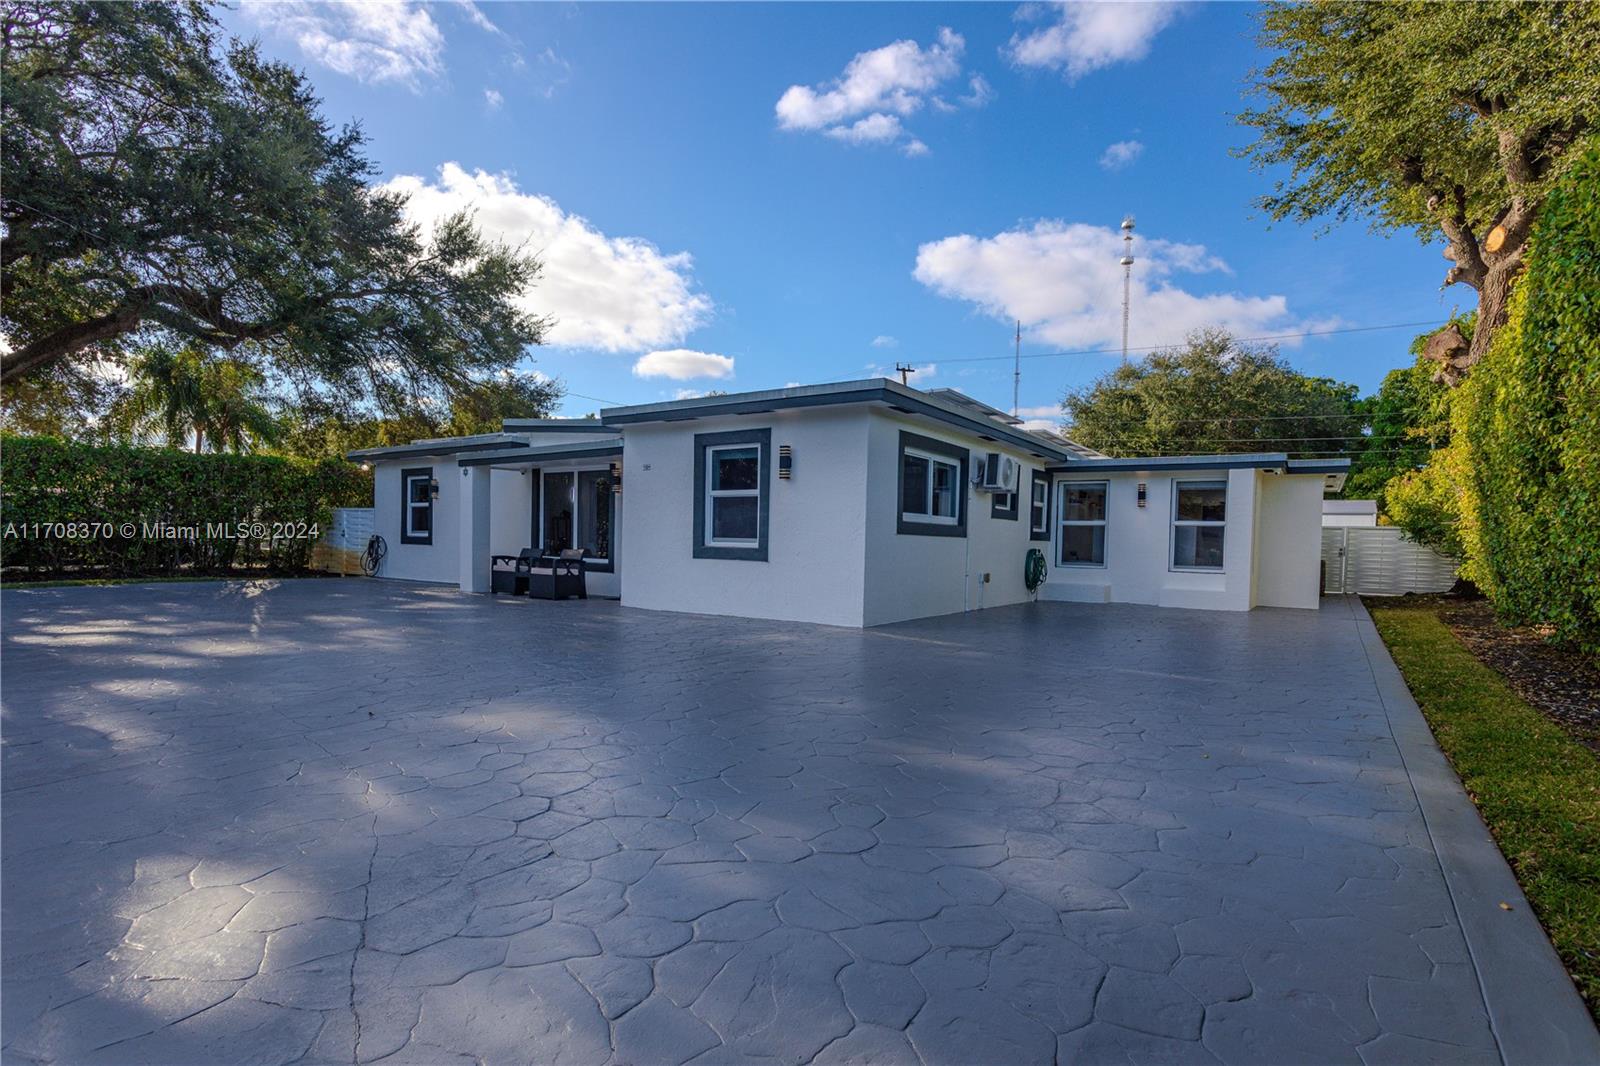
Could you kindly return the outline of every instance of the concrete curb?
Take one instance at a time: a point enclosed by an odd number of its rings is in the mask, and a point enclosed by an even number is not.
[[[1512,1066],[1600,1063],[1600,1033],[1504,858],[1437,743],[1363,603],[1352,596],[1355,622],[1396,742],[1412,782],[1473,962],[1503,1060]]]

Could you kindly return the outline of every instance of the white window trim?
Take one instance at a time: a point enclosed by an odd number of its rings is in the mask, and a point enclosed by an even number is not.
[[[704,450],[705,474],[705,504],[704,525],[706,546],[743,548],[758,547],[760,543],[759,531],[760,492],[762,465],[765,461],[764,449],[758,442],[708,445]],[[748,539],[714,538],[714,502],[718,499],[747,497],[757,499],[757,536]],[[756,487],[749,489],[713,489],[716,452],[734,450],[748,450],[753,448],[757,454]]]
[[[1063,542],[1061,531],[1068,527],[1095,527],[1108,528],[1110,508],[1109,480],[1067,480],[1058,482],[1058,489],[1055,552],[1055,565],[1062,568],[1079,569],[1105,569],[1110,548],[1109,536],[1102,539],[1102,558],[1101,562],[1061,562]],[[1065,499],[1068,488],[1098,486],[1103,489],[1106,517],[1098,520],[1066,518],[1067,510]]]
[[[1171,517],[1168,554],[1169,572],[1220,574],[1226,572],[1228,557],[1226,531],[1229,502],[1228,479],[1223,477],[1194,479],[1182,481],[1174,480],[1171,498]],[[1219,527],[1223,529],[1223,564],[1219,566],[1182,566],[1175,562],[1176,540],[1176,531],[1180,527]],[[1210,486],[1220,485],[1224,493],[1224,519],[1220,521],[1214,520],[1178,519],[1178,500],[1180,489],[1187,487]]]
[[[926,512],[908,512],[903,510],[903,498],[901,517],[903,522],[954,526],[959,524],[961,507],[960,495],[963,490],[960,460],[909,447],[902,449],[901,463],[907,456],[927,461],[929,468],[925,491],[925,503],[927,508]],[[951,470],[952,491],[951,497],[955,514],[946,516],[933,514],[934,486],[934,469],[935,465],[943,465]]]
[[[428,529],[418,529],[414,524],[414,515],[419,510],[432,510],[433,504],[431,493],[432,475],[410,475],[404,479],[403,491],[406,502],[406,522],[405,537],[431,537],[433,531],[431,520]],[[412,500],[411,485],[420,481],[425,487],[425,499],[421,501]]]
[[[1050,534],[1049,507],[1050,482],[1043,480],[1032,480],[1030,490],[1029,534],[1042,534],[1046,535]],[[1034,523],[1035,507],[1040,521],[1039,525]]]

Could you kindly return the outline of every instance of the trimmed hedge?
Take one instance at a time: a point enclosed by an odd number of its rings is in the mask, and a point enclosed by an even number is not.
[[[335,506],[371,506],[371,476],[336,459],[316,462],[265,456],[190,453],[175,450],[77,444],[47,437],[6,437],[0,442],[0,561],[10,576],[76,573],[110,577],[224,573],[236,568],[264,568],[279,572],[303,569]]]
[[[1466,443],[1461,534],[1466,548],[1466,575],[1487,593],[1501,616],[1512,623],[1551,625],[1557,638],[1600,654],[1600,147],[1592,147],[1579,160],[1545,204],[1531,246],[1528,267],[1513,296],[1510,321],[1463,387],[1456,421]]]

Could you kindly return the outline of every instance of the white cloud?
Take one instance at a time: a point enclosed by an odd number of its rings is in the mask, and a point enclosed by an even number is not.
[[[1118,229],[1047,219],[989,237],[957,235],[919,246],[914,277],[940,295],[970,302],[982,312],[1007,323],[1019,319],[1034,340],[1065,347],[1119,346],[1121,337],[1122,243]],[[1246,335],[1295,325],[1282,295],[1194,294],[1172,283],[1174,274],[1231,273],[1225,263],[1202,246],[1141,237],[1136,247],[1132,286],[1130,347],[1140,348],[1178,343],[1193,329],[1214,324]]]
[[[1043,420],[1048,421],[1052,419],[1059,420],[1062,416],[1062,411],[1059,404],[1050,404],[1037,406],[1026,406],[1019,408],[1016,412],[1017,418]]]
[[[487,107],[491,110],[498,110],[503,106],[504,98],[502,94],[497,90],[493,88],[485,88],[484,93],[485,100]]]
[[[485,31],[504,39],[509,38],[507,34],[486,15],[474,0],[454,0],[472,24]]]
[[[438,77],[443,71],[444,36],[425,5],[407,0],[367,0],[357,3],[317,4],[296,1],[277,3],[249,3],[243,10],[271,33],[291,39],[308,59],[365,83],[393,82],[419,92],[422,79]]]
[[[1027,431],[1038,432],[1048,432],[1059,431],[1062,422],[1059,418],[1055,419],[1032,418],[1022,420],[1020,428]]]
[[[973,108],[981,108],[987,105],[997,98],[997,93],[983,75],[975,74],[969,81],[969,93],[964,95],[959,98],[963,104]]]
[[[941,84],[959,75],[965,40],[949,28],[940,28],[937,42],[924,49],[914,40],[902,40],[855,55],[839,78],[817,86],[790,85],[774,107],[780,128],[797,131],[818,131],[848,143],[858,144],[902,142],[902,151],[910,157],[928,154],[928,146],[905,131],[902,120],[931,102],[938,111],[953,111],[955,106],[932,94]],[[970,93],[960,99],[969,106],[982,107],[993,98],[993,90],[980,74],[969,79]]]
[[[1152,39],[1176,17],[1182,4],[1154,0],[1150,2],[1089,2],[1023,6],[1017,13],[1018,19],[1030,20],[1049,15],[1054,16],[1048,25],[1012,36],[1007,52],[1017,66],[1061,70],[1068,80],[1075,80],[1090,72],[1116,63],[1141,59],[1148,53]]]
[[[634,375],[640,377],[663,377],[675,380],[689,380],[699,378],[729,378],[734,374],[735,360],[731,357],[681,348],[648,352],[637,360],[632,369]]]
[[[408,195],[407,216],[427,230],[440,219],[463,209],[473,209],[476,223],[485,233],[540,257],[544,270],[521,301],[529,311],[557,317],[547,339],[553,345],[637,352],[679,342],[710,318],[714,305],[706,295],[695,291],[691,256],[684,252],[667,254],[642,237],[608,237],[583,217],[566,213],[549,197],[521,192],[508,174],[470,173],[453,161],[440,166],[435,182],[413,174],[396,177],[382,187]]]
[[[1118,170],[1131,164],[1140,157],[1145,147],[1139,140],[1126,140],[1113,143],[1106,148],[1099,161],[1101,167],[1108,170]]]
[[[876,348],[888,348],[890,349],[898,347],[900,342],[897,338],[889,335],[878,335],[872,340],[871,345]]]
[[[881,143],[898,139],[904,130],[898,116],[881,113],[874,113],[863,118],[850,125],[842,125],[826,128],[823,132],[828,136],[851,143]]]

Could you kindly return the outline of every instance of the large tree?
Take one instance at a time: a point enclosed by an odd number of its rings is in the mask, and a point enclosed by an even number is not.
[[[538,272],[537,260],[484,239],[466,215],[446,220],[427,238],[404,219],[404,198],[375,190],[358,128],[331,129],[302,74],[261,57],[253,45],[223,40],[213,19],[200,4],[29,1],[0,3],[0,157],[5,178],[0,200],[3,328],[11,349],[0,356],[0,378],[9,383],[71,363],[121,360],[159,334],[256,363],[293,389],[374,400],[383,407],[410,405],[511,367],[540,338],[546,323],[516,303]]]
[[[1426,352],[1444,381],[1455,385],[1482,356],[1506,319],[1511,283],[1523,269],[1527,240],[1545,197],[1573,157],[1572,144],[1600,122],[1600,3],[1449,2],[1329,0],[1315,3],[1268,3],[1260,17],[1261,43],[1278,56],[1254,76],[1254,90],[1266,103],[1239,116],[1260,135],[1244,152],[1258,168],[1286,174],[1259,204],[1275,219],[1303,221],[1367,217],[1381,230],[1415,230],[1425,241],[1444,240],[1451,266],[1444,284],[1466,283],[1478,293],[1478,328],[1469,340],[1450,325],[1436,335]]]
[[[1300,374],[1278,357],[1276,346],[1237,342],[1224,330],[1210,329],[1194,332],[1183,345],[1154,352],[1142,361],[1125,363],[1064,398],[1065,431],[1073,440],[1113,456],[1286,452],[1293,456],[1338,455],[1361,446],[1362,420],[1355,386]]]

